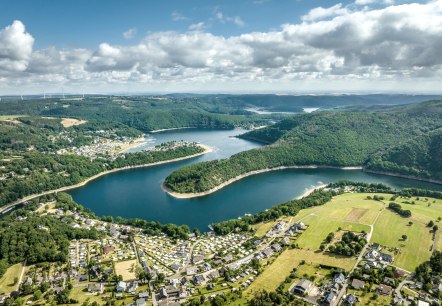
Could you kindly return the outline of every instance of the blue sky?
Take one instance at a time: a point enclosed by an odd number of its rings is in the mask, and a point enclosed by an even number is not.
[[[13,93],[18,90],[28,93],[56,90],[63,87],[72,91],[85,90],[97,90],[103,92],[187,91],[236,92],[250,91],[257,92],[373,91],[406,91],[427,92],[435,90],[435,86],[441,79],[441,58],[442,10],[441,0],[418,1],[384,0],[363,0],[343,1],[321,0],[283,0],[207,1],[200,0],[150,1],[143,0],[111,1],[2,0],[0,4],[0,94]]]

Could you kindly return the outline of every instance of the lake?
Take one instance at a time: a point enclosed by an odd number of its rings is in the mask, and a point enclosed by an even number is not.
[[[228,219],[240,217],[247,213],[256,213],[264,210],[272,206],[300,196],[308,189],[318,185],[345,179],[366,182],[381,182],[396,188],[409,187],[429,188],[442,191],[442,186],[423,182],[367,173],[357,170],[315,169],[290,169],[264,173],[242,179],[214,193],[204,197],[191,199],[176,199],[165,193],[161,188],[161,184],[168,175],[177,168],[193,163],[210,160],[224,158],[241,151],[259,147],[258,143],[233,137],[246,131],[241,129],[229,130],[214,130],[184,129],[151,134],[147,136],[145,144],[132,150],[136,151],[151,147],[163,142],[174,140],[197,141],[212,147],[214,152],[188,160],[151,167],[134,169],[117,172],[99,178],[82,187],[68,191],[77,202],[90,209],[99,216],[120,216],[128,218],[140,218],[157,221],[164,223],[187,224],[191,229],[196,228],[207,232],[209,224]]]

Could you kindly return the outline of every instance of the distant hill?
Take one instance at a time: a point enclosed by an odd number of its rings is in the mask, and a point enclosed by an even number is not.
[[[348,112],[317,112],[309,114],[295,116],[268,127],[250,132],[240,137],[261,141],[270,145],[261,148],[239,153],[227,159],[190,165],[177,170],[167,177],[165,182],[166,186],[175,191],[183,193],[207,191],[231,179],[249,172],[264,169],[284,166],[307,165],[332,166],[338,167],[351,166],[365,166],[375,153],[386,152],[395,146],[399,148],[414,139],[424,141],[427,137],[434,138],[429,134],[442,126],[442,101],[432,101],[412,105],[406,105],[386,111]],[[435,169],[425,174],[425,178],[440,177],[440,169]],[[417,169],[431,169],[431,162],[421,166],[422,158],[417,160]],[[385,160],[394,159],[394,155],[385,153]],[[437,149],[430,149],[434,151],[437,156]]]

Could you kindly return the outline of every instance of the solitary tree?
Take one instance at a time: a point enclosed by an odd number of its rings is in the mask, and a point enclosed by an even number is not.
[[[404,241],[407,240],[407,235],[403,234],[402,237],[402,238]]]

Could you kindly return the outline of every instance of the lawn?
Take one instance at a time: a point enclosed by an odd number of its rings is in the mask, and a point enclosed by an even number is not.
[[[137,260],[127,260],[129,261],[116,262],[115,265],[115,271],[116,275],[122,275],[124,281],[137,279],[136,278],[135,269],[137,265]]]
[[[260,238],[264,236],[277,222],[268,221],[270,222],[262,222],[252,226],[256,230],[255,235],[255,236]]]
[[[101,298],[101,297],[87,292],[87,287],[85,286],[81,286],[79,287],[73,287],[70,293],[69,297],[78,301],[80,305],[87,301],[90,303],[96,302],[100,305],[104,304],[104,302]]]
[[[26,115],[0,115],[0,120],[9,120],[16,119],[22,117],[26,117]]]
[[[400,248],[399,254],[395,256],[394,264],[397,266],[409,271],[413,271],[418,265],[429,259],[431,255],[432,239],[432,234],[426,224],[417,220],[424,218],[416,213],[412,207],[406,207],[412,210],[412,218],[404,218],[393,212],[387,209],[382,212],[374,226],[374,232],[371,241],[376,242],[384,246]],[[407,235],[407,240],[404,241],[401,237],[403,234]],[[408,224],[410,220],[414,223],[410,226]]]
[[[262,289],[269,291],[274,291],[285,278],[289,275],[293,268],[298,267],[299,263],[303,260],[310,266],[320,264],[342,268],[349,271],[353,266],[356,260],[352,258],[333,256],[326,255],[322,253],[317,253],[313,251],[298,249],[285,250],[268,268],[267,266],[263,273],[259,275],[249,288],[244,292],[247,294],[251,294]],[[303,267],[304,270],[307,269]]]
[[[15,290],[16,289],[16,285],[14,285],[14,279],[15,277],[19,278],[23,266],[21,263],[13,265],[9,267],[3,276],[0,280],[0,292],[8,294]]]

